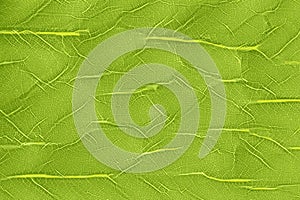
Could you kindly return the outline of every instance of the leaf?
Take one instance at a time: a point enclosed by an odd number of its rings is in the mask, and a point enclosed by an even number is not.
[[[238,0],[222,1],[217,0],[167,1],[85,1],[46,0],[42,1],[1,1],[0,30],[0,92],[1,96],[0,107],[0,199],[214,199],[299,199],[300,195],[300,153],[300,89],[299,85],[300,71],[300,23],[299,19],[300,0],[290,0],[242,1]],[[136,138],[125,134],[115,121],[111,108],[111,98],[116,84],[127,72],[141,64],[154,63],[164,64],[175,69],[188,80],[198,99],[200,116],[199,128],[191,146],[178,160],[163,169],[147,173],[130,173],[110,168],[94,158],[84,146],[75,126],[72,99],[74,84],[80,67],[90,53],[98,44],[115,35],[124,31],[144,27],[154,27],[171,29],[186,35],[205,48],[216,64],[222,78],[221,82],[225,85],[227,109],[226,121],[224,127],[212,127],[223,132],[213,150],[204,159],[199,159],[198,154],[209,127],[211,116],[211,95],[203,77],[199,76],[195,67],[188,61],[178,55],[158,49],[137,50],[123,55],[113,62],[98,83],[94,102],[98,119],[106,135],[114,145],[127,151],[145,153],[159,151],[175,137],[180,124],[180,103],[168,88],[160,84],[152,84],[141,87],[131,96],[129,108],[132,119],[139,125],[146,125],[150,123],[149,110],[152,105],[159,104],[166,110],[168,126],[154,136],[147,139]]]

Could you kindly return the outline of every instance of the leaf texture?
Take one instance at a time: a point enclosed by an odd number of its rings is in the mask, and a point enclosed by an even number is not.
[[[258,200],[265,199],[292,200],[300,199],[300,58],[300,0],[174,0],[154,1],[138,0],[100,1],[92,0],[69,0],[17,1],[0,1],[0,136],[0,199],[191,199],[216,200],[223,199],[234,200],[247,199]],[[169,52],[155,49],[137,50],[121,56],[112,63],[99,82],[95,98],[97,116],[104,131],[113,144],[128,151],[144,153],[159,151],[174,137],[180,124],[180,114],[179,103],[173,93],[161,84],[146,85],[135,92],[131,97],[129,108],[131,116],[137,124],[142,125],[149,123],[149,107],[158,103],[166,109],[168,125],[156,135],[146,140],[125,135],[116,124],[111,109],[111,99],[114,86],[125,73],[141,64],[152,63],[161,63],[172,67],[186,77],[197,95],[201,115],[199,123],[200,127],[192,144],[180,159],[163,169],[148,173],[134,174],[112,169],[96,160],[83,145],[78,135],[74,124],[72,106],[72,94],[76,77],[81,64],[98,44],[116,34],[128,30],[143,27],[158,27],[171,29],[187,35],[205,48],[216,64],[222,76],[221,82],[225,85],[226,92],[227,112],[225,126],[213,128],[222,130],[222,134],[216,145],[209,155],[202,159],[197,158],[209,125],[211,110],[210,95],[202,77],[198,76],[195,68],[186,60]]]

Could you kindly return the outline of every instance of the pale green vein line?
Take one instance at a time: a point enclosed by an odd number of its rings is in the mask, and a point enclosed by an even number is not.
[[[268,100],[258,100],[254,102],[249,103],[251,104],[260,104],[275,103],[300,103],[300,99],[270,99]]]
[[[23,136],[26,138],[26,139],[31,140],[19,127],[8,118],[6,116],[6,119],[9,123],[10,124]]]
[[[18,24],[20,25],[24,24],[30,21],[35,17],[50,4],[52,1],[48,1],[48,2],[43,3],[38,7],[35,9],[34,10],[33,14],[29,15],[31,16],[25,17],[27,18]]]
[[[251,151],[247,148],[245,149],[252,155],[262,162],[265,166],[272,170],[274,170],[265,160],[258,155]]]
[[[272,191],[277,190],[280,188],[274,187],[259,187],[245,186],[241,186],[241,188],[243,188],[253,191]]]
[[[20,31],[14,30],[0,30],[0,35],[45,35],[62,36],[81,36],[83,32],[89,32],[86,30],[80,30],[71,32],[49,31],[38,31],[24,30]]]
[[[300,31],[299,31],[296,36],[295,36],[288,42],[276,53],[271,57],[271,59],[276,57],[280,54],[294,41],[300,36]]]
[[[250,150],[246,147],[244,148],[252,155],[256,158],[263,164],[268,168],[272,170],[274,170],[264,159],[255,153]],[[260,154],[261,154],[259,151],[248,142],[244,139],[240,137],[240,139],[244,142],[256,152]]]
[[[244,188],[252,191],[271,191],[280,190],[281,188],[294,187],[299,187],[299,184],[284,184],[280,185],[271,187],[259,186],[260,187],[254,186],[240,186],[240,188]]]
[[[290,147],[287,149],[293,150],[297,150],[298,151],[299,150],[300,152],[300,147]]]
[[[178,42],[189,43],[196,43],[213,46],[218,48],[230,50],[235,51],[242,51],[244,52],[255,51],[259,53],[268,60],[272,62],[271,58],[258,48],[262,45],[260,44],[258,44],[254,46],[228,46],[207,41],[198,39],[199,40],[189,40],[177,38],[167,37],[148,37],[145,39],[152,40],[161,40]]]
[[[287,65],[300,65],[300,62],[298,61],[284,61],[284,64]]]
[[[3,149],[10,150],[14,149],[18,149],[22,147],[20,145],[6,144],[4,145],[0,145],[0,148]]]
[[[235,83],[244,82],[244,79],[240,78],[237,78],[233,79],[222,79],[221,81],[225,83]]]
[[[174,151],[178,151],[176,150],[181,149],[181,147],[177,147],[179,148],[167,148],[159,149],[155,150],[142,153],[139,157],[146,155],[157,153],[163,152]]]
[[[246,128],[237,129],[235,128],[223,128],[221,129],[209,129],[212,130],[219,130],[231,132],[243,132],[250,133],[250,129]]]
[[[192,43],[198,43],[212,46],[224,49],[232,50],[245,51],[258,51],[258,49],[259,45],[253,46],[241,46],[235,47],[231,46],[227,46],[220,44],[218,44],[210,42],[203,40],[198,40],[200,39],[194,40],[187,40],[178,38],[166,37],[148,37],[145,39],[152,40],[158,40],[173,41],[177,42]]]
[[[142,178],[143,182],[144,182],[156,191],[160,193],[164,193],[160,190],[154,185],[145,179]]]
[[[31,179],[34,184],[43,190],[52,197],[55,197],[55,195],[53,194],[43,186],[35,181],[34,179]]]
[[[0,148],[5,149],[18,149],[23,147],[34,146],[43,146],[50,145],[53,143],[37,142],[23,142],[25,143],[15,144],[6,144],[0,145]]]
[[[13,199],[15,199],[15,198],[9,191],[5,189],[1,186],[0,185],[0,190],[7,194],[9,196]]]
[[[20,60],[16,60],[6,61],[0,62],[0,66],[13,64],[25,62],[25,61],[28,57],[25,58]]]
[[[288,149],[278,142],[270,137],[259,135],[255,133],[250,133],[250,135],[260,138],[267,140],[274,143],[275,144],[281,148],[288,153],[292,155],[292,154]]]
[[[100,178],[104,178],[108,179],[113,182],[116,183],[111,177],[114,174],[100,174],[82,175],[68,175],[64,176],[60,175],[39,174],[21,174],[19,175],[15,175],[2,178],[0,180],[3,181],[14,179],[38,179],[36,178],[43,179],[85,179]]]
[[[133,13],[143,9],[143,8],[147,7],[150,3],[148,2],[144,4],[143,5],[128,11],[123,11],[123,13]]]
[[[47,144],[48,143],[42,142],[28,142],[26,143],[21,143],[21,146],[33,146],[31,145],[43,146]]]
[[[186,176],[197,175],[201,175],[208,179],[213,180],[218,182],[235,183],[244,183],[256,181],[257,180],[251,179],[238,179],[240,178],[232,179],[223,179],[215,177],[210,176],[203,172],[193,172],[189,173],[179,174],[179,176]]]

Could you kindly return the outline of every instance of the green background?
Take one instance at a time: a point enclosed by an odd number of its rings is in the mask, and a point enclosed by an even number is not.
[[[206,199],[212,200],[225,199],[273,199],[300,199],[300,84],[300,0],[205,0],[201,1],[191,0],[123,1],[125,0],[101,1],[86,0],[78,1],[64,0],[26,1],[0,0],[0,182],[0,199]],[[200,127],[193,143],[185,154],[174,163],[159,171],[143,174],[129,174],[111,169],[100,163],[90,155],[81,142],[74,127],[72,108],[72,94],[74,80],[81,64],[91,50],[102,41],[117,33],[140,27],[161,27],[179,31],[198,41],[209,53],[214,60],[223,78],[227,96],[227,113],[225,127],[213,127],[222,130],[222,134],[213,151],[203,159],[198,158],[200,147],[206,134],[210,118],[210,98],[206,85],[195,69],[185,60],[176,55],[154,49],[137,51],[122,56],[113,63],[100,81],[95,99],[99,122],[113,143],[129,151],[146,152],[156,150],[168,143],[175,135],[180,123],[180,108],[175,96],[165,87],[157,85],[143,87],[132,96],[130,107],[132,117],[138,125],[149,123],[148,109],[154,103],[159,103],[164,106],[168,114],[169,125],[155,136],[147,140],[132,138],[120,131],[114,122],[110,107],[111,96],[114,86],[122,74],[140,64],[154,62],[165,64],[176,69],[188,79],[197,94],[201,114]]]

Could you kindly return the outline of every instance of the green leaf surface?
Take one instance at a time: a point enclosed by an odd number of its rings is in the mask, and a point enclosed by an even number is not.
[[[1,0],[0,5],[0,173],[0,199],[176,199],[233,200],[248,199],[293,200],[300,199],[300,125],[300,0],[172,0],[157,1],[135,0],[102,1],[92,0],[56,0],[32,1]],[[82,63],[93,49],[104,40],[124,31],[143,27],[157,27],[166,28],[180,32],[192,38],[206,49],[216,64],[222,76],[226,91],[227,112],[225,126],[212,128],[222,130],[222,134],[213,150],[204,159],[199,159],[198,154],[209,126],[211,111],[210,95],[203,79],[189,62],[177,55],[157,49],[143,49],[125,54],[114,61],[99,82],[95,98],[97,117],[107,136],[115,145],[128,151],[145,153],[159,150],[174,138],[180,123],[181,114],[178,101],[172,92],[162,85],[144,85],[132,95],[129,108],[133,120],[141,126],[149,123],[149,108],[154,104],[158,103],[166,109],[168,125],[156,135],[146,140],[129,136],[116,126],[111,108],[112,91],[117,82],[126,72],[140,64],[151,63],[161,63],[176,69],[189,81],[197,96],[201,115],[197,134],[191,146],[177,161],[159,171],[137,174],[112,169],[94,158],[83,145],[77,133],[74,123],[72,107],[72,96],[75,78]]]

